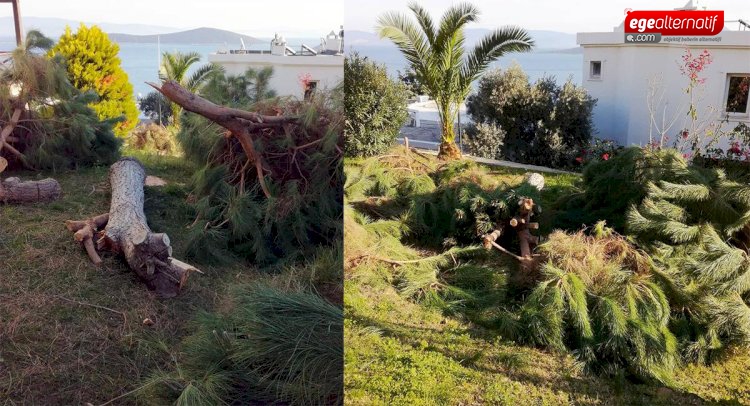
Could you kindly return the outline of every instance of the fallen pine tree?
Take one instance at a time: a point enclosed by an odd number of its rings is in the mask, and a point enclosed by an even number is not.
[[[98,266],[102,261],[97,251],[106,250],[123,256],[131,270],[161,297],[172,297],[178,294],[188,277],[191,271],[201,272],[196,268],[172,257],[172,250],[169,237],[163,233],[154,233],[148,226],[143,209],[144,203],[144,185],[146,177],[143,165],[134,158],[122,158],[110,168],[109,179],[112,189],[110,212],[80,221],[70,220],[66,221],[66,226],[74,235],[75,240],[81,243],[94,263]]]
[[[222,106],[184,89],[177,82],[167,81],[160,85],[150,84],[171,101],[196,114],[184,114],[178,139],[188,159],[199,164],[193,179],[193,194],[197,216],[189,232],[188,252],[194,256],[211,256],[203,260],[221,261],[222,253],[228,251],[260,263],[269,263],[282,258],[293,261],[301,253],[340,239],[341,228],[343,175],[341,170],[342,148],[343,109],[337,104],[336,99],[322,92],[311,101],[273,99],[242,107],[249,110]]]

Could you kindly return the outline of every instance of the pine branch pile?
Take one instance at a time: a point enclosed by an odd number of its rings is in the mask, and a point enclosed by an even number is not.
[[[254,286],[237,290],[233,296],[235,302],[232,311],[224,314],[204,313],[194,323],[194,333],[183,342],[182,355],[175,371],[158,373],[150,377],[142,387],[142,395],[155,404],[201,405],[236,404],[315,404],[337,405],[343,403],[343,316],[340,308],[324,300],[315,294],[302,291],[284,291],[266,286]]]
[[[619,232],[624,232],[626,220],[625,214],[631,205],[640,203],[646,195],[646,186],[650,181],[663,180],[672,180],[673,172],[667,169],[681,165],[685,166],[684,160],[678,152],[673,150],[650,150],[637,147],[631,147],[625,149],[608,160],[594,160],[583,169],[582,185],[583,193],[573,195],[557,204],[561,213],[558,223],[567,229],[576,230],[583,225],[592,225],[601,220],[606,220],[607,224]]]
[[[212,116],[212,121],[195,114],[186,114],[177,137],[188,159],[199,164],[193,179],[193,193],[197,215],[190,232],[189,252],[194,256],[213,256],[214,261],[228,251],[263,264],[283,258],[293,260],[300,254],[321,244],[331,244],[341,232],[341,187],[344,178],[341,170],[343,114],[339,96],[335,92],[330,94],[321,93],[310,102],[274,99],[248,106],[251,111],[231,109],[246,118],[230,118],[232,125],[223,122],[224,116]],[[191,96],[213,109],[225,109],[197,96]],[[179,92],[186,92],[173,82],[166,82],[160,92],[172,85]]]
[[[458,259],[482,258],[487,256],[486,250],[479,246],[455,247],[446,251],[425,257],[424,253],[403,244],[402,241],[409,232],[408,225],[400,220],[372,220],[349,207],[345,207],[344,224],[347,241],[345,245],[344,268],[346,278],[366,278],[369,284],[377,284],[387,280],[402,295],[418,302],[447,311],[456,311],[468,301],[476,299],[471,293],[452,283],[450,273],[455,267]]]
[[[409,238],[432,247],[479,244],[482,236],[494,230],[498,224],[507,222],[518,212],[518,201],[526,196],[539,201],[539,191],[533,186],[525,182],[507,183],[490,174],[486,168],[469,161],[454,161],[440,166],[412,152],[405,154],[401,148],[396,148],[387,155],[362,160],[360,165],[349,170],[344,190],[346,199],[358,210],[372,217],[403,221],[409,230]]]
[[[680,362],[676,337],[669,331],[670,307],[666,295],[655,281],[653,264],[646,254],[637,250],[621,236],[606,228],[600,222],[594,235],[587,235],[582,232],[571,234],[558,231],[551,234],[548,241],[538,247],[543,260],[540,270],[541,279],[516,310],[504,314],[505,321],[501,323],[506,333],[524,342],[560,350],[569,350],[591,371],[613,375],[625,373],[642,378],[651,378],[666,383],[670,382],[673,369]]]
[[[646,185],[647,194],[640,204],[631,208],[627,214],[627,229],[643,246],[648,247],[663,269],[662,274],[674,309],[674,329],[686,348],[686,355],[691,359],[706,360],[713,352],[731,343],[750,345],[750,262],[748,255],[750,248],[750,185],[729,179],[722,169],[709,169],[687,164],[684,160],[675,160],[671,166],[664,168],[666,180],[651,182]]]

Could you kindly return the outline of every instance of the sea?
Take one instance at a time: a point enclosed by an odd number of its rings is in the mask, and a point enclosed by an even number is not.
[[[583,53],[567,50],[559,50],[549,49],[525,53],[514,53],[503,56],[490,65],[490,69],[496,68],[505,69],[515,63],[519,64],[529,77],[530,82],[534,82],[539,79],[550,76],[554,77],[557,83],[562,84],[570,78],[576,85],[582,85]],[[346,48],[347,53],[355,52],[385,66],[391,76],[396,77],[399,72],[404,72],[409,64],[395,47],[385,46],[353,45]]]
[[[159,52],[198,52],[202,57],[201,62],[193,65],[193,69],[208,62],[208,55],[218,50],[239,49],[241,44],[197,44],[193,45],[161,43],[119,43],[121,64],[134,88],[134,97],[139,98],[154,90],[145,83],[158,81]],[[581,53],[568,50],[540,50],[527,53],[515,53],[504,56],[492,64],[491,68],[506,68],[515,63],[519,64],[532,82],[546,76],[552,76],[560,85],[570,78],[577,85],[582,84],[582,73],[583,57]],[[389,74],[395,78],[399,72],[405,71],[408,63],[394,46],[351,45],[346,47],[346,53],[356,52],[386,66]],[[297,49],[303,43],[312,47],[319,43],[319,39],[311,38],[288,38],[287,41],[292,48]],[[258,42],[247,46],[247,49],[269,49],[270,39],[261,38]],[[0,41],[0,50],[9,50],[15,47],[14,42]]]
[[[136,98],[144,96],[153,90],[146,82],[158,82],[158,74],[159,54],[166,52],[198,52],[201,56],[201,61],[193,65],[188,73],[190,74],[201,65],[208,62],[208,55],[219,50],[240,49],[240,44],[199,44],[191,45],[187,44],[151,43],[119,43],[120,50],[119,54],[121,64],[134,88],[134,94]],[[287,38],[288,45],[294,49],[298,49],[303,43],[311,47],[317,46],[320,42],[320,38]],[[270,38],[259,38],[257,43],[247,44],[247,49],[270,50]],[[12,50],[15,46],[15,42],[0,41],[0,50]]]

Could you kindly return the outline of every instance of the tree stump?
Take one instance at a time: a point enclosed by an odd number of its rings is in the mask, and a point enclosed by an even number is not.
[[[104,249],[123,256],[129,266],[147,286],[161,297],[172,297],[177,295],[187,279],[191,271],[201,272],[194,267],[171,257],[172,251],[169,237],[163,233],[154,233],[148,226],[144,212],[144,184],[146,176],[144,166],[134,158],[123,158],[111,166],[109,173],[109,179],[112,189],[111,204],[109,213],[82,221],[67,221],[66,226],[74,235],[75,239],[83,244],[94,263],[98,265],[101,261],[96,251]]]
[[[495,248],[519,261],[524,268],[532,268],[534,265],[534,256],[532,253],[533,248],[539,244],[539,237],[531,234],[530,230],[538,230],[539,224],[531,221],[531,216],[542,211],[531,198],[524,197],[518,200],[519,207],[516,215],[509,220],[506,224],[499,224],[496,229],[482,237],[483,242],[483,246],[487,249]],[[515,230],[519,241],[520,255],[514,254],[495,242],[509,228]]]
[[[32,181],[22,182],[16,176],[0,181],[0,202],[5,203],[31,203],[35,202],[56,200],[61,196],[62,192],[59,183],[54,179],[49,178],[38,181]]]

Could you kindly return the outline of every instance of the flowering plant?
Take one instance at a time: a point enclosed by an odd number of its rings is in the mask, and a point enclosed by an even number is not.
[[[578,164],[583,165],[596,160],[609,160],[623,149],[623,147],[617,144],[612,140],[594,137],[589,145],[588,149],[584,149],[576,156],[575,160]]]

